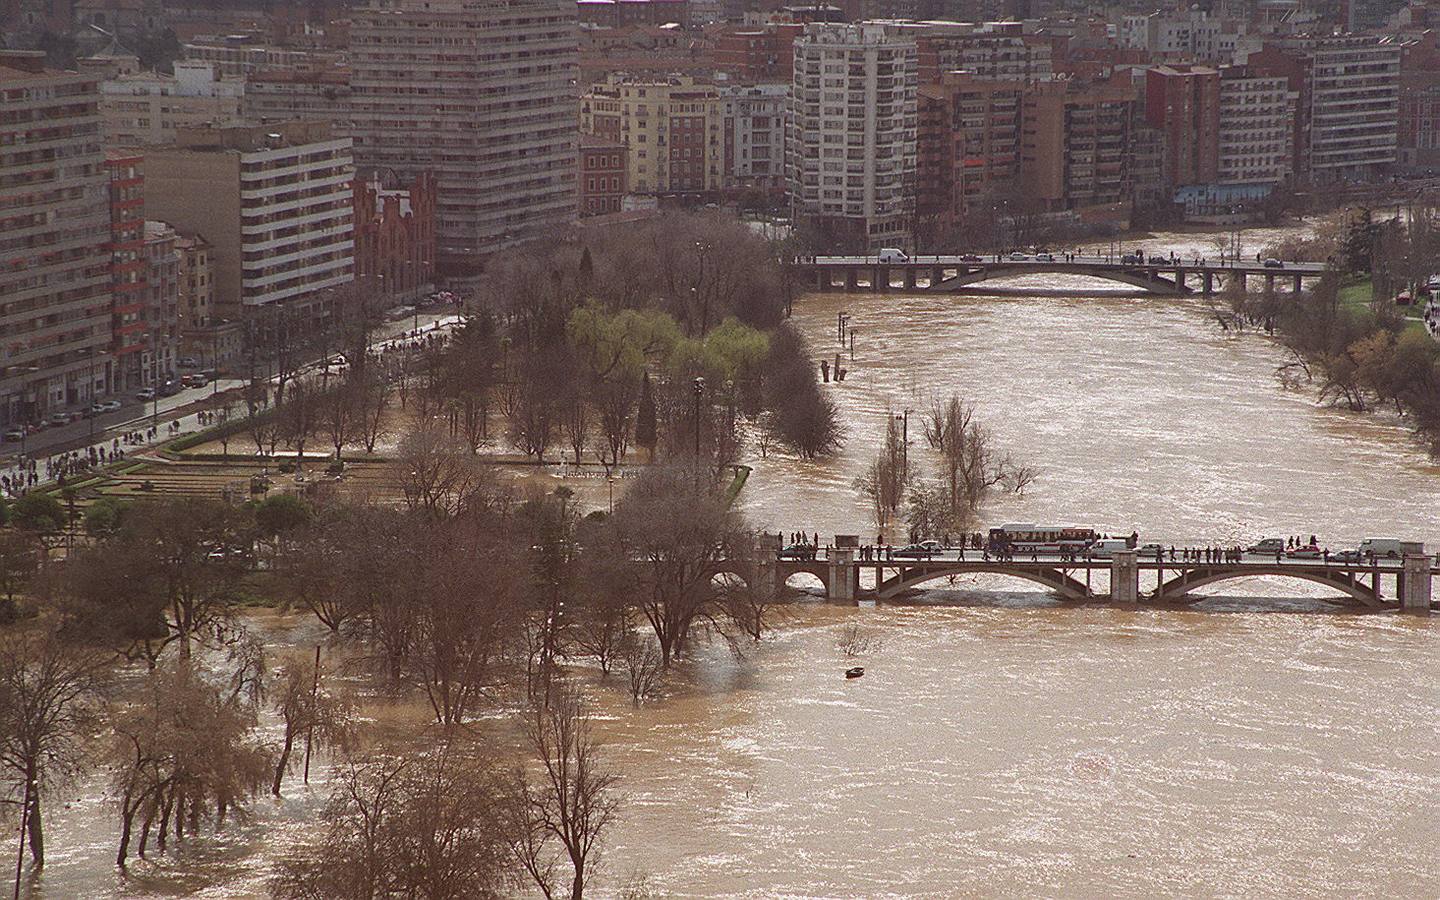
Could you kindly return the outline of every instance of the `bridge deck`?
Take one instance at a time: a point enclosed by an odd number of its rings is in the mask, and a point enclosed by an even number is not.
[[[819,267],[883,267],[893,269],[947,267],[986,267],[1001,266],[1019,269],[1031,268],[1041,272],[1060,266],[1075,268],[1093,268],[1104,271],[1160,268],[1170,270],[1178,267],[1193,271],[1231,272],[1261,275],[1320,275],[1326,270],[1326,263],[1282,261],[1279,267],[1266,267],[1262,261],[1222,262],[1205,256],[1203,264],[1194,257],[1180,257],[1152,262],[1148,257],[1143,261],[1125,263],[1121,259],[1106,255],[1066,257],[1058,254],[1054,260],[1039,260],[1031,256],[1021,260],[1010,259],[1007,254],[982,256],[940,255],[925,255],[910,257],[900,262],[883,262],[876,256],[820,256],[796,259],[796,265]]]

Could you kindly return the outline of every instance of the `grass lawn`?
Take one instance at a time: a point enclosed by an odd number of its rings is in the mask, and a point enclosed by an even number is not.
[[[1342,307],[1358,312],[1365,312],[1369,310],[1373,294],[1373,286],[1370,279],[1362,279],[1343,286],[1339,289],[1339,299]],[[1423,330],[1423,316],[1424,302],[1422,298],[1420,303],[1400,308],[1408,320],[1408,328]]]

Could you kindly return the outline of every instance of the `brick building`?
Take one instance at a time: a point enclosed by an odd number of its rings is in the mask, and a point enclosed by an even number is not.
[[[1166,65],[1147,69],[1145,76],[1145,116],[1147,123],[1165,133],[1165,170],[1173,186],[1214,183],[1218,177],[1219,145],[1220,74],[1216,69],[1203,66]]]
[[[579,208],[582,218],[620,211],[627,188],[627,147],[619,141],[593,135],[582,135],[580,151],[579,194]]]
[[[436,184],[434,176],[422,172],[404,184],[394,177],[385,178],[373,171],[353,181],[355,237],[355,277],[362,290],[383,300],[383,305],[390,306],[419,299],[434,290],[436,254]]]
[[[111,150],[106,153],[105,167],[108,175],[111,218],[110,242],[112,293],[111,316],[113,370],[111,376],[112,390],[119,391],[135,389],[145,384],[146,352],[151,343],[146,316],[148,286],[146,282],[144,189],[143,158],[138,152]]]

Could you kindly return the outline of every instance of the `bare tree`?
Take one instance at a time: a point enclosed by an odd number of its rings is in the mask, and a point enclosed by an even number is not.
[[[67,786],[82,770],[89,744],[98,723],[96,713],[104,664],[98,655],[62,642],[49,632],[0,635],[0,779],[10,784],[14,794],[19,795],[23,837],[36,870],[45,864],[42,801],[56,790]]]
[[[339,772],[330,802],[322,817],[323,833],[317,841],[283,862],[270,888],[276,900],[373,900],[390,897],[410,897],[431,900],[463,900],[504,896],[512,881],[507,784],[487,761],[485,748],[469,746],[452,737],[433,750],[403,757],[379,755],[348,763]]]
[[[452,516],[461,512],[476,495],[484,492],[493,481],[491,470],[476,459],[471,449],[451,436],[433,420],[424,420],[402,438],[393,468],[407,504],[413,510],[419,510],[432,517]]]
[[[837,647],[844,656],[851,658],[881,651],[883,645],[882,641],[869,633],[858,624],[853,622],[845,624],[837,640]]]
[[[307,773],[309,752],[316,747],[348,748],[353,738],[355,715],[352,702],[321,685],[320,670],[307,652],[291,653],[278,675],[276,689],[273,695],[273,707],[283,725],[282,742],[275,769],[271,790],[273,796],[280,796],[283,778],[291,764],[296,740],[303,738],[306,742],[305,752]]]
[[[553,693],[550,703],[533,709],[527,719],[526,735],[539,772],[534,778],[522,775],[518,786],[520,834],[514,845],[517,859],[547,900],[564,895],[554,855],[562,856],[569,871],[569,898],[581,900],[592,876],[599,843],[615,820],[618,802],[613,795],[615,776],[604,769],[599,760],[588,713],[576,691],[568,689]],[[560,845],[552,855],[550,844]]]
[[[638,707],[646,700],[656,695],[664,675],[665,668],[663,656],[655,640],[628,630],[620,641],[620,657],[624,664],[633,705]]]

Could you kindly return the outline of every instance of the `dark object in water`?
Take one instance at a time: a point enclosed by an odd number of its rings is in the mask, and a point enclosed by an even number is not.
[[[864,668],[860,666],[856,666],[846,670],[845,675],[846,679],[852,679],[862,677],[864,674]]]

